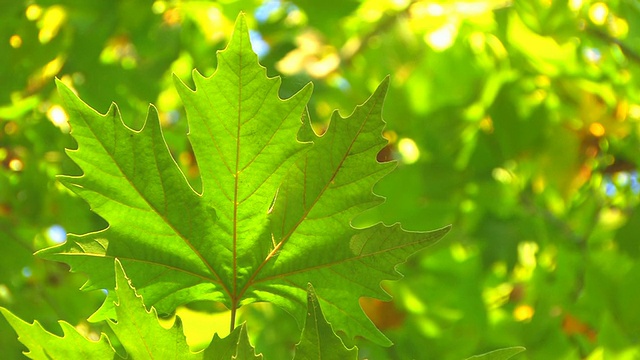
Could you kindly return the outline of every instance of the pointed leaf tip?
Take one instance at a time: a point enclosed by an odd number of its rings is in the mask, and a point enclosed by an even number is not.
[[[336,335],[331,326],[326,320],[323,314],[314,289],[311,283],[307,284],[307,315],[304,329],[300,340],[296,347],[294,360],[319,359],[358,359],[358,348],[354,347],[350,349],[346,348],[340,337]]]
[[[215,334],[209,347],[202,353],[204,359],[211,360],[251,360],[262,359],[262,354],[255,355],[255,350],[250,343],[245,323],[244,323],[237,327],[228,335],[224,338],[220,338],[217,333]]]
[[[385,94],[386,94],[390,84],[390,75],[387,75],[380,83],[378,86],[378,89]]]
[[[249,31],[247,23],[246,18],[242,11],[237,17],[234,24],[234,28],[231,35],[231,39],[227,47],[228,48],[236,42],[240,41],[242,47],[246,47],[248,43],[249,48],[251,48],[251,44],[249,40]]]
[[[514,347],[506,348],[496,350],[480,355],[476,355],[466,359],[467,360],[507,360],[520,353],[525,352],[526,348],[519,346]]]

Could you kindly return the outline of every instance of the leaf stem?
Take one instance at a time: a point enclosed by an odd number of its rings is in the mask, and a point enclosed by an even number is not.
[[[233,300],[232,303],[231,313],[230,324],[230,333],[232,333],[233,332],[235,328],[236,316],[237,308],[237,304],[236,300]]]

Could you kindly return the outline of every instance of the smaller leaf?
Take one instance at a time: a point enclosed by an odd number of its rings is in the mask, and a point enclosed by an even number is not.
[[[255,352],[249,341],[245,325],[243,324],[238,327],[225,338],[220,338],[218,334],[214,334],[214,337],[209,347],[203,352],[203,358],[209,360],[239,360],[262,359],[262,355],[255,355]]]
[[[235,357],[232,357],[233,360],[245,360],[258,359],[262,359],[262,355],[255,355],[255,352],[249,341],[245,327],[243,327],[240,334],[239,340],[237,344],[237,352]]]
[[[35,359],[67,359],[71,360],[102,359],[111,359],[118,358],[113,349],[107,340],[103,333],[97,342],[89,340],[79,333],[73,326],[66,322],[62,321],[59,322],[64,335],[60,337],[45,330],[37,320],[33,324],[29,324],[16,316],[7,309],[0,307],[0,311],[19,336],[18,340],[24,344],[30,351],[24,353],[28,358]]]
[[[147,311],[142,300],[126,275],[120,261],[116,258],[115,265],[116,288],[113,295],[118,322],[107,320],[110,326],[130,359],[180,359],[239,360],[262,359],[262,355],[256,356],[253,348],[249,342],[245,326],[238,327],[230,335],[223,339],[215,335],[210,345],[205,351],[194,353],[190,351],[181,327],[179,317],[170,329],[166,329],[160,325],[155,308]],[[79,360],[94,359],[103,360],[122,359],[110,344],[106,335],[102,333],[98,341],[91,341],[84,337],[70,323],[59,321],[64,335],[61,337],[46,331],[36,320],[33,324],[28,324],[1,306],[0,311],[17,333],[20,341],[30,350],[25,355],[32,359],[60,359]]]
[[[160,325],[155,308],[152,307],[150,311],[146,310],[141,297],[137,295],[125,273],[120,262],[117,258],[115,262],[116,286],[116,293],[118,300],[115,309],[118,321],[108,321],[109,325],[120,341],[130,358],[137,359],[158,359],[179,358],[183,359],[200,358],[200,354],[192,353],[189,349],[179,321],[177,320],[173,327],[167,330]]]
[[[313,286],[309,283],[307,293],[308,300],[307,307],[308,307],[306,321],[300,342],[296,346],[295,359],[305,360],[310,359],[358,359],[358,351],[356,347],[347,349],[341,339],[335,333],[324,317]]]
[[[509,359],[518,354],[526,350],[524,347],[517,346],[517,347],[504,348],[502,349],[492,351],[484,354],[478,355],[473,356],[465,360],[505,360]]]

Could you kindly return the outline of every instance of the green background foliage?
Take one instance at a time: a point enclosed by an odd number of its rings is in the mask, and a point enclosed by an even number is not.
[[[85,321],[105,297],[101,291],[79,292],[86,276],[68,273],[67,266],[33,257],[32,252],[62,241],[61,231],[80,234],[106,227],[106,223],[56,180],[55,174],[81,174],[62,149],[74,147],[54,83],[54,76],[77,91],[82,99],[103,114],[114,100],[131,128],[141,127],[150,101],[156,105],[171,152],[196,189],[200,187],[196,159],[184,136],[187,130],[184,108],[173,85],[173,72],[190,86],[192,67],[208,77],[217,66],[215,52],[226,44],[238,12],[245,11],[255,49],[270,76],[283,76],[282,97],[288,97],[312,80],[315,86],[308,112],[320,131],[336,107],[344,116],[368,97],[387,74],[392,75],[384,109],[389,146],[378,155],[379,159],[398,159],[399,167],[375,186],[375,192],[388,198],[384,204],[360,216],[354,225],[401,222],[409,230],[429,230],[453,223],[453,229],[439,245],[417,255],[398,268],[406,277],[383,285],[394,298],[392,303],[361,299],[363,308],[395,346],[387,348],[359,341],[360,357],[375,359],[460,359],[498,348],[519,345],[528,348],[517,359],[633,359],[640,356],[640,293],[638,184],[640,100],[638,80],[640,9],[634,1],[488,1],[450,2],[395,0],[379,1],[69,1],[2,1],[0,11],[0,304],[29,322],[37,318],[47,330],[62,333],[56,322],[61,318],[92,337],[105,330]],[[286,358],[299,339],[299,330],[291,317],[276,307],[260,304],[243,309],[239,319],[248,321],[250,341],[269,358]],[[204,303],[178,309],[191,349],[205,347],[215,331],[228,333],[228,312],[214,304]],[[0,349],[18,359],[23,348],[6,321],[0,319]]]

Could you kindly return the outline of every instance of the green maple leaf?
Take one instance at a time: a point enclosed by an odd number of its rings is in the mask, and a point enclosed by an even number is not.
[[[223,302],[231,311],[231,328],[235,323],[236,308],[257,301],[269,301],[287,310],[302,324],[306,316],[307,283],[313,283],[327,319],[348,337],[363,336],[381,344],[391,344],[368,319],[357,302],[363,296],[389,300],[389,295],[380,288],[380,281],[400,278],[394,268],[411,254],[437,241],[449,228],[428,232],[406,232],[398,225],[377,225],[359,230],[349,224],[356,215],[384,201],[372,193],[372,186],[396,165],[376,162],[376,154],[387,142],[381,135],[384,125],[380,112],[389,81],[384,80],[372,96],[345,119],[334,111],[328,131],[320,137],[314,133],[304,112],[313,88],[309,85],[287,100],[278,98],[280,78],[268,78],[252,50],[245,21],[240,16],[227,49],[218,53],[218,69],[209,79],[194,71],[195,91],[176,79],[175,83],[185,106],[189,124],[189,138],[202,176],[202,194],[194,191],[167,150],[155,107],[151,106],[144,127],[137,132],[124,125],[114,104],[105,115],[97,113],[59,81],[59,88],[78,148],[67,153],[84,171],[84,176],[59,178],[62,182],[88,202],[93,210],[109,223],[108,229],[84,235],[69,235],[67,243],[41,251],[40,255],[70,264],[73,270],[89,274],[87,289],[113,288],[113,258],[119,258],[145,301],[162,312],[172,312],[178,304],[205,299]],[[92,320],[115,317],[112,301],[108,301]]]

